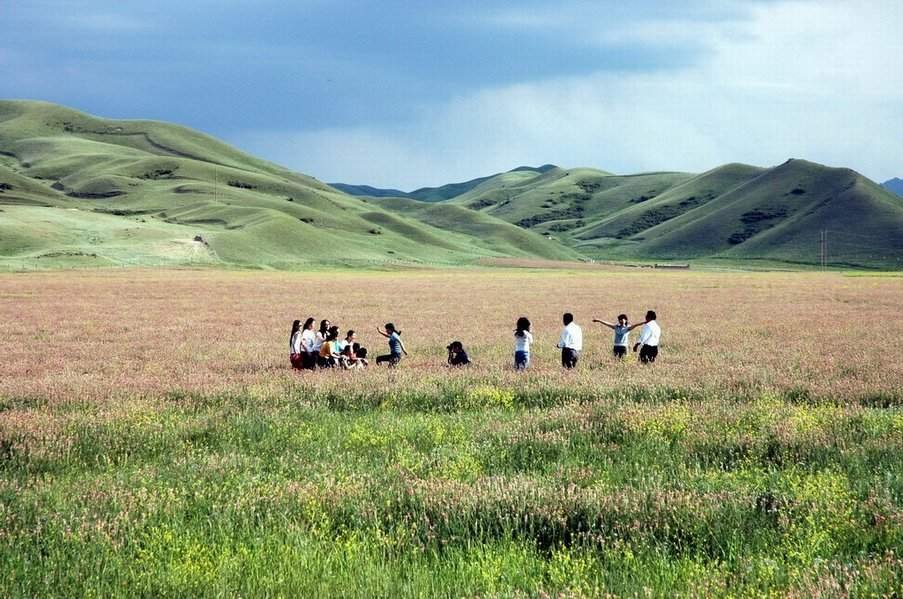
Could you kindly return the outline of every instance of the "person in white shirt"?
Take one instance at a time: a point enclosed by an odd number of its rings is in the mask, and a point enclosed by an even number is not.
[[[514,361],[516,370],[522,370],[528,368],[530,361],[530,348],[533,343],[533,337],[530,331],[531,324],[528,318],[524,317],[520,317],[517,321],[514,333],[515,343]]]
[[[289,346],[290,350],[290,361],[292,368],[301,370],[302,366],[301,343],[301,321],[297,319],[293,321],[290,336],[290,342]]]
[[[647,312],[645,322],[638,341],[633,348],[635,353],[639,348],[639,359],[641,363],[652,363],[656,361],[661,335],[661,331],[660,327],[656,321],[657,316],[655,312],[651,310]]]
[[[561,358],[563,367],[569,369],[574,368],[577,364],[583,345],[582,330],[574,321],[572,313],[565,313],[563,317],[564,330],[563,328],[557,347],[561,349]]]
[[[315,318],[309,317],[305,322],[302,328],[300,338],[300,346],[302,361],[302,368],[307,369],[312,369],[316,367],[316,361],[319,350],[317,343],[317,335],[314,329]]]

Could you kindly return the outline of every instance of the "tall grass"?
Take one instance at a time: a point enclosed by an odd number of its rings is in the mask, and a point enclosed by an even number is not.
[[[43,295],[30,293],[32,279],[1,280],[33,324],[5,322],[7,354],[0,399],[0,596],[119,595],[511,596],[686,595],[894,596],[903,586],[903,394],[899,380],[870,370],[893,361],[871,347],[825,346],[826,362],[807,345],[811,339],[837,340],[827,323],[796,341],[780,337],[807,358],[721,363],[733,350],[701,350],[673,323],[673,345],[654,368],[586,359],[579,372],[562,373],[549,361],[522,375],[490,361],[507,359],[507,341],[491,342],[491,331],[474,335],[486,363],[465,372],[433,368],[442,353],[426,350],[394,371],[291,373],[278,361],[242,370],[267,343],[240,319],[234,321],[247,343],[219,343],[214,333],[186,362],[180,346],[193,341],[170,320],[229,318],[212,306],[207,313],[193,300],[168,312],[148,310],[135,319],[157,319],[141,325],[98,316],[116,309],[109,293],[128,296],[131,283],[107,274],[69,282],[82,292],[73,329],[89,330],[79,318],[95,318],[96,333],[58,338],[42,321]],[[665,279],[675,294],[705,282],[751,290],[770,284],[789,297],[806,292],[779,275],[719,277]],[[890,300],[897,284],[885,278],[865,290],[829,276],[844,316]],[[211,286],[252,285],[262,293],[235,300],[247,311],[295,279],[204,274],[194,285],[203,296]],[[729,319],[712,333],[717,342],[752,337],[762,351],[775,347],[771,329],[758,330]],[[150,273],[136,283],[145,295],[170,276],[182,287],[182,274]],[[353,284],[408,285],[406,276],[361,278]],[[65,350],[69,358],[38,358],[48,342]],[[477,279],[505,290],[524,281],[513,274],[511,280]],[[439,300],[442,286],[435,284],[422,293]],[[147,352],[138,361],[119,352]],[[428,283],[434,275],[418,274],[413,280]],[[484,296],[503,303],[501,290]]]

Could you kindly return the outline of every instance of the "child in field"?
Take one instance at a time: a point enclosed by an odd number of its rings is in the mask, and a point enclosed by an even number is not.
[[[639,359],[641,363],[646,364],[655,362],[658,355],[658,347],[660,343],[661,335],[661,329],[657,322],[657,316],[655,311],[647,311],[645,322],[638,341],[633,348],[635,353],[639,349]]]
[[[567,369],[572,369],[576,367],[583,347],[582,331],[581,327],[574,322],[574,316],[570,313],[565,313],[562,318],[564,326],[557,347],[561,349],[561,356],[562,366]]]
[[[331,323],[327,319],[321,320],[319,329],[316,333],[315,342],[313,348],[315,352],[319,353],[323,344],[328,336],[328,331]]]
[[[368,352],[367,348],[361,347],[359,343],[354,343],[352,346],[352,350],[356,360],[356,363],[359,367],[366,368],[369,364],[367,357]]]
[[[339,330],[337,326],[332,326],[327,330],[326,337],[321,346],[318,364],[321,367],[333,367],[337,365],[340,358],[338,347],[338,342]]]
[[[290,361],[292,368],[300,370],[303,366],[302,362],[301,343],[301,320],[294,320],[292,324],[289,347],[290,349]]]
[[[315,318],[309,317],[305,322],[302,328],[300,337],[301,365],[303,369],[313,369],[316,367],[318,352],[319,351],[316,347],[317,341],[316,333],[314,329]]]
[[[352,346],[356,339],[356,335],[354,330],[350,330],[346,332],[346,336],[344,339],[337,342],[337,348],[339,353],[343,353],[347,347]]]
[[[528,368],[530,361],[530,348],[533,343],[533,337],[530,331],[531,324],[528,318],[521,316],[516,323],[516,328],[514,332],[515,341],[514,364],[516,370],[522,370]]]
[[[388,339],[390,354],[378,356],[376,360],[377,364],[387,363],[391,367],[395,367],[401,360],[403,355],[408,355],[400,336],[402,331],[397,330],[394,323],[386,323],[384,331],[377,327],[377,332]]]
[[[593,319],[593,321],[614,330],[614,336],[613,353],[614,357],[620,359],[627,355],[629,344],[629,332],[635,328],[642,326],[643,322],[633,325],[629,325],[627,314],[620,314],[617,318],[617,324],[608,322],[600,319]]]
[[[353,330],[349,330],[344,340],[338,342],[338,350],[341,356],[340,361],[343,368],[348,369],[363,368],[367,366],[366,354],[368,350],[361,348],[360,344],[356,342],[356,335]]]
[[[458,341],[454,341],[447,346],[448,354],[447,362],[449,366],[456,367],[465,366],[471,363],[466,351],[464,350],[462,342]]]

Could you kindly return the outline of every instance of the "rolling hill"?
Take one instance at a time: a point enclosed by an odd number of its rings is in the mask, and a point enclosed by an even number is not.
[[[590,168],[525,167],[464,182],[406,192],[362,186],[348,188],[354,195],[249,155],[202,133],[164,122],[105,120],[49,103],[29,101],[0,101],[0,269],[126,265],[208,265],[287,269],[326,265],[368,266],[391,263],[468,264],[490,256],[562,260],[699,260],[735,263],[752,260],[789,265],[818,264],[821,258],[822,236],[827,236],[828,263],[837,267],[903,269],[903,199],[853,171],[793,159],[771,169],[731,163],[700,174],[665,172],[618,175]]]
[[[493,177],[445,203],[467,207],[564,242],[589,257],[598,259],[764,261],[791,264],[817,264],[820,260],[822,230],[828,235],[827,260],[833,266],[900,269],[903,265],[903,200],[852,170],[831,168],[802,160],[792,160],[771,169],[731,163],[698,175],[668,172],[621,176],[591,169],[555,169],[542,173],[507,173]]]
[[[200,264],[287,268],[323,263],[356,265],[397,261],[457,264],[495,255],[571,259],[578,257],[575,251],[530,231],[513,231],[510,223],[484,216],[473,233],[465,225],[449,231],[335,189],[309,177],[255,158],[202,133],[167,123],[147,121],[118,121],[98,118],[56,105],[31,101],[0,101],[0,262],[9,267]]]

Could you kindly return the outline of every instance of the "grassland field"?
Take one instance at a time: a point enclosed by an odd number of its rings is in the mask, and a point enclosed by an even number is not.
[[[898,314],[903,278],[862,274],[472,268],[440,271],[271,273],[203,270],[127,270],[0,274],[0,592],[0,596],[710,596],[899,596],[903,584],[903,321]],[[290,321],[308,315],[354,329],[373,354],[386,348],[374,328],[391,320],[398,325],[411,355],[397,370],[291,372],[286,354]],[[626,312],[636,321],[652,307],[664,331],[659,362],[649,367],[610,359],[611,333],[590,321]],[[561,371],[555,346],[563,311],[572,311],[584,329],[585,349],[577,371]],[[533,365],[525,374],[511,370],[513,321],[522,314],[532,318],[536,340]],[[476,364],[462,371],[444,368],[445,344],[461,339]]]

